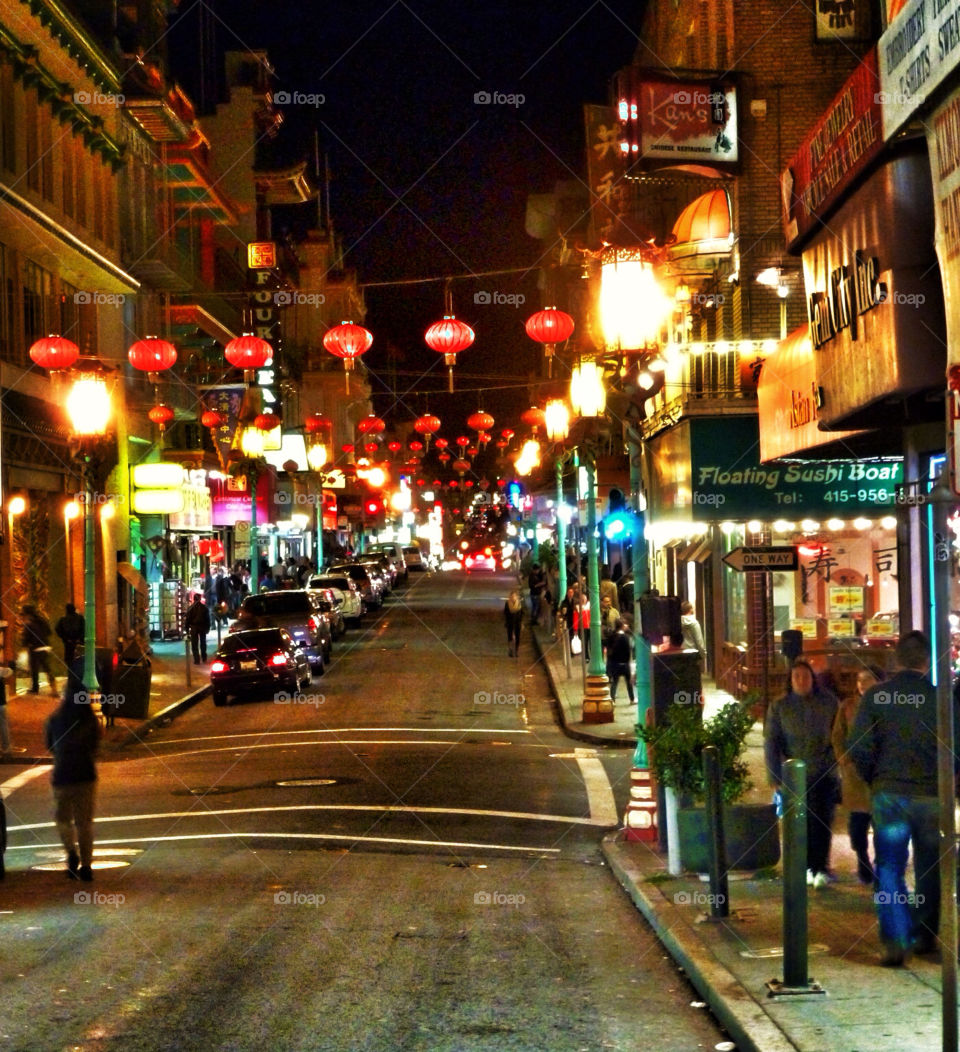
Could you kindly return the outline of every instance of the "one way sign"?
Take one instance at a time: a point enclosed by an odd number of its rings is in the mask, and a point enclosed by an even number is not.
[[[723,557],[723,562],[738,571],[796,571],[799,565],[797,548],[792,546],[761,546],[757,547],[737,547]]]

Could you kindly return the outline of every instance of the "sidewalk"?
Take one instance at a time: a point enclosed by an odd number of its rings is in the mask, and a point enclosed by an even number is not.
[[[147,719],[128,719],[117,717],[114,726],[103,728],[104,758],[136,737],[147,733],[154,724],[170,717],[173,712],[196,703],[209,692],[209,677],[206,666],[189,666],[191,685],[187,685],[187,667],[183,642],[152,642],[152,672],[150,701]],[[44,743],[43,728],[46,719],[58,704],[58,699],[51,695],[44,674],[40,678],[41,694],[29,693],[29,678],[20,673],[16,676],[17,691],[14,695],[13,679],[7,681],[7,713],[13,752],[0,756],[0,764],[30,765],[51,762]],[[208,638],[208,657],[214,653],[217,645],[215,632],[211,632]],[[64,687],[65,679],[61,674],[57,679],[58,691]]]
[[[823,890],[808,889],[808,975],[822,986],[824,994],[768,996],[767,981],[783,978],[782,883],[780,870],[730,875],[730,917],[710,920],[709,886],[695,874],[669,876],[666,859],[653,845],[625,841],[622,830],[608,834],[602,849],[615,875],[741,1052],[929,1052],[940,1049],[940,957],[913,958],[905,969],[882,969],[877,963],[880,948],[872,890],[857,883],[855,861],[846,836],[846,812],[841,810],[836,821],[831,858],[838,880]],[[577,663],[569,680],[561,651],[546,631],[533,629],[533,636],[551,681],[563,725],[570,736],[604,746],[635,743],[636,707],[622,704],[627,698],[618,698],[614,724],[584,725],[581,719],[582,680]],[[755,786],[747,798],[769,802],[762,753],[762,734],[758,724],[748,739],[747,758]],[[732,699],[709,682],[704,687],[706,716]]]

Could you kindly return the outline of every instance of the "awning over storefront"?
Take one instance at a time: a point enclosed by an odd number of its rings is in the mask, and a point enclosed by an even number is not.
[[[712,267],[716,256],[729,256],[733,245],[729,199],[725,189],[715,189],[697,198],[681,212],[672,229],[674,243],[667,248],[667,256],[672,262],[686,261],[687,265],[703,263]]]
[[[821,401],[821,391],[817,384],[813,348],[807,323],[791,332],[764,361],[758,384],[760,431],[760,462],[765,463],[776,458],[795,454],[864,433],[860,431],[825,432],[818,427],[818,412]]]

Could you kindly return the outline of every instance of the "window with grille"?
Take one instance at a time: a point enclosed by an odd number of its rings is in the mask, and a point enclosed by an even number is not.
[[[51,273],[30,260],[25,260],[23,266],[23,328],[24,346],[27,348],[40,338],[49,334],[51,321],[52,277]]]

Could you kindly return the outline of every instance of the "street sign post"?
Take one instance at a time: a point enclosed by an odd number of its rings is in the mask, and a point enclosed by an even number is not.
[[[738,571],[796,571],[799,567],[797,547],[791,546],[766,546],[746,547],[742,546],[732,550],[722,557],[725,564]]]

